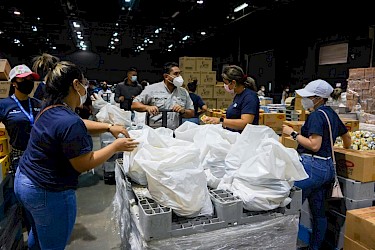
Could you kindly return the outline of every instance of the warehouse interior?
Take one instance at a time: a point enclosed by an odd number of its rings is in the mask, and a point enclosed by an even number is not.
[[[42,0],[38,1],[0,0],[0,238],[0,249],[20,250],[27,249],[27,231],[20,222],[19,208],[14,209],[13,180],[9,171],[12,148],[4,120],[2,101],[8,98],[10,69],[17,64],[25,64],[31,68],[33,57],[46,53],[74,63],[81,69],[88,83],[95,83],[99,92],[106,81],[112,89],[111,99],[93,95],[94,112],[89,118],[105,124],[105,131],[110,132],[113,124],[125,126],[134,138],[152,146],[155,153],[150,159],[148,153],[139,156],[121,153],[79,176],[77,191],[77,216],[73,231],[65,249],[71,250],[120,249],[260,249],[305,250],[313,243],[314,217],[311,200],[302,201],[302,188],[288,185],[311,174],[301,164],[301,136],[308,138],[306,121],[316,112],[306,106],[306,97],[299,96],[295,91],[318,79],[322,79],[341,95],[337,100],[326,96],[322,106],[330,108],[337,119],[334,130],[339,129],[350,137],[351,143],[348,149],[343,138],[338,136],[331,150],[335,159],[335,171],[343,196],[326,202],[327,227],[321,249],[334,250],[369,250],[375,248],[373,236],[375,200],[375,70],[374,62],[375,20],[372,9],[362,0],[347,5],[341,1],[305,0],[111,0],[97,3],[86,0]],[[116,86],[126,82],[130,72],[136,70],[139,82],[145,79],[151,86],[163,80],[162,67],[167,62],[178,62],[185,87],[195,81],[199,83],[197,92],[209,108],[197,117],[199,126],[178,123],[179,128],[148,131],[148,121],[137,112],[124,111],[115,97]],[[225,127],[228,109],[235,104],[234,96],[227,88],[231,80],[221,73],[230,65],[239,65],[243,70],[243,78],[253,77],[259,102],[259,126],[248,126],[238,134]],[[172,151],[185,160],[180,171],[187,176],[184,180],[176,178],[178,184],[189,180],[192,187],[177,199],[181,204],[193,196],[189,203],[195,207],[193,212],[178,209],[154,188],[159,186],[177,193],[182,186],[174,185],[173,174],[159,179],[168,181],[155,184],[154,176],[145,170],[135,169],[142,164],[160,167],[159,162],[169,165],[160,156],[169,156]],[[204,198],[211,205],[212,213],[202,213],[208,207],[198,202],[193,195],[202,175],[197,174],[191,164],[204,168],[205,185]],[[240,162],[242,167],[250,163],[268,178],[262,183],[263,174],[237,171],[234,176],[218,180],[215,171],[233,174],[233,167]],[[102,134],[92,136],[94,151],[114,142],[115,138],[104,138]],[[287,191],[262,203],[270,187]],[[330,160],[332,155],[319,156],[309,151],[311,158]],[[243,183],[250,179],[254,184],[254,191]],[[230,187],[224,185],[228,179],[238,181]],[[264,87],[265,97],[259,94],[260,87]],[[293,129],[293,133],[286,133],[285,126]],[[219,183],[228,190],[216,189]],[[30,98],[41,81],[37,81]],[[211,122],[204,122],[208,116]]]

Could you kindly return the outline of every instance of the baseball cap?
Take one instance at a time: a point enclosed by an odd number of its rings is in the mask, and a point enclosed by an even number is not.
[[[40,76],[36,73],[31,71],[30,68],[23,64],[22,65],[18,65],[12,68],[9,74],[11,80],[12,80],[16,77],[23,78],[28,76],[31,75],[33,76],[34,80],[39,80]]]
[[[302,97],[318,96],[324,98],[329,98],[331,94],[333,91],[333,87],[327,82],[321,79],[320,79],[309,82],[303,89],[296,90],[296,93]]]

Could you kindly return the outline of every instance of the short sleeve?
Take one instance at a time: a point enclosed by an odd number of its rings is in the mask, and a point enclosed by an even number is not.
[[[323,136],[325,120],[326,119],[323,114],[319,114],[318,112],[314,112],[312,113],[311,113],[309,118],[307,122],[308,122],[308,128],[309,128],[308,132],[308,136],[312,136],[310,135],[315,134],[322,136]]]
[[[81,119],[77,119],[76,122],[70,123],[65,129],[65,131],[61,131],[62,133],[62,148],[64,153],[68,159],[71,159],[90,152],[92,151],[92,147],[91,138],[87,133],[87,129]]]

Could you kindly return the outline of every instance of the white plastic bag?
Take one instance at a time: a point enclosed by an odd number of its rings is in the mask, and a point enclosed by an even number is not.
[[[206,177],[202,167],[199,164],[199,150],[193,143],[181,140],[171,137],[167,130],[159,129],[154,129],[146,126],[140,131],[129,131],[131,137],[136,138],[140,143],[136,150],[132,152],[129,161],[129,170],[128,174],[133,180],[137,179],[137,183],[146,184],[153,199],[160,204],[172,208],[177,215],[184,216],[211,215],[213,212],[212,204],[208,193]]]
[[[226,174],[223,178],[218,186],[219,189],[226,189],[231,191],[242,199],[246,209],[254,211],[274,209],[278,207],[287,205],[290,201],[289,194],[294,181],[306,179],[308,176],[299,160],[298,153],[293,149],[284,147],[279,141],[278,137],[271,128],[264,126],[247,125],[241,135],[228,153],[225,162],[225,167]]]
[[[114,105],[107,103],[106,105],[102,107],[98,113],[96,115],[97,120],[101,122],[103,122],[110,123],[127,127],[131,127],[131,111],[126,111]]]

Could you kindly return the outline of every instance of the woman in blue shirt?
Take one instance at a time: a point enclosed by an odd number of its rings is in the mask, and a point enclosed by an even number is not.
[[[29,139],[32,126],[33,126],[35,117],[40,110],[41,104],[39,100],[29,97],[34,87],[34,81],[39,79],[39,75],[33,72],[25,65],[16,65],[10,72],[11,85],[10,96],[4,99],[0,100],[0,122],[4,123],[6,129],[9,135],[10,143],[12,150],[10,155],[12,164],[12,171],[16,169],[19,160],[26,148]]]
[[[259,125],[259,99],[257,94],[254,79],[247,77],[239,66],[231,65],[224,68],[222,75],[225,90],[234,95],[233,103],[228,108],[226,114],[226,118],[206,117],[203,122],[211,124],[217,124],[221,123],[224,128],[236,132],[241,132],[246,126],[248,124]]]
[[[207,111],[207,106],[200,96],[196,94],[195,93],[198,84],[197,80],[195,80],[193,81],[188,83],[187,85],[190,97],[193,102],[194,108],[194,116],[191,118],[183,118],[182,120],[183,122],[188,121],[195,123],[199,125],[199,116]]]
[[[325,209],[324,202],[327,192],[330,187],[328,184],[334,181],[335,171],[332,158],[332,151],[329,127],[325,114],[328,116],[331,126],[333,144],[337,137],[342,136],[344,147],[349,148],[351,144],[351,138],[346,127],[332,108],[325,105],[328,99],[333,94],[333,89],[330,84],[323,80],[319,79],[309,83],[302,89],[296,91],[296,93],[303,97],[302,102],[304,109],[312,111],[302,127],[300,135],[289,126],[283,125],[283,133],[290,135],[298,142],[298,146],[297,150],[301,157],[301,161],[309,178],[304,180],[295,182],[294,185],[302,189],[303,202],[308,199],[313,220],[312,236],[310,242],[310,249],[319,250],[322,244],[327,227],[327,219],[325,215]]]
[[[29,249],[64,249],[70,237],[75,221],[77,209],[75,192],[78,182],[78,177],[81,173],[92,169],[108,160],[113,154],[119,151],[132,151],[138,143],[129,138],[118,138],[111,144],[94,152],[92,139],[88,132],[101,132],[117,130],[116,126],[90,121],[84,121],[74,112],[75,108],[82,105],[87,97],[87,84],[81,71],[77,66],[69,62],[62,61],[57,63],[46,76],[46,97],[44,105],[35,120],[28,144],[23,156],[20,161],[16,174],[14,188],[16,196],[25,208],[32,218],[28,242]]]

